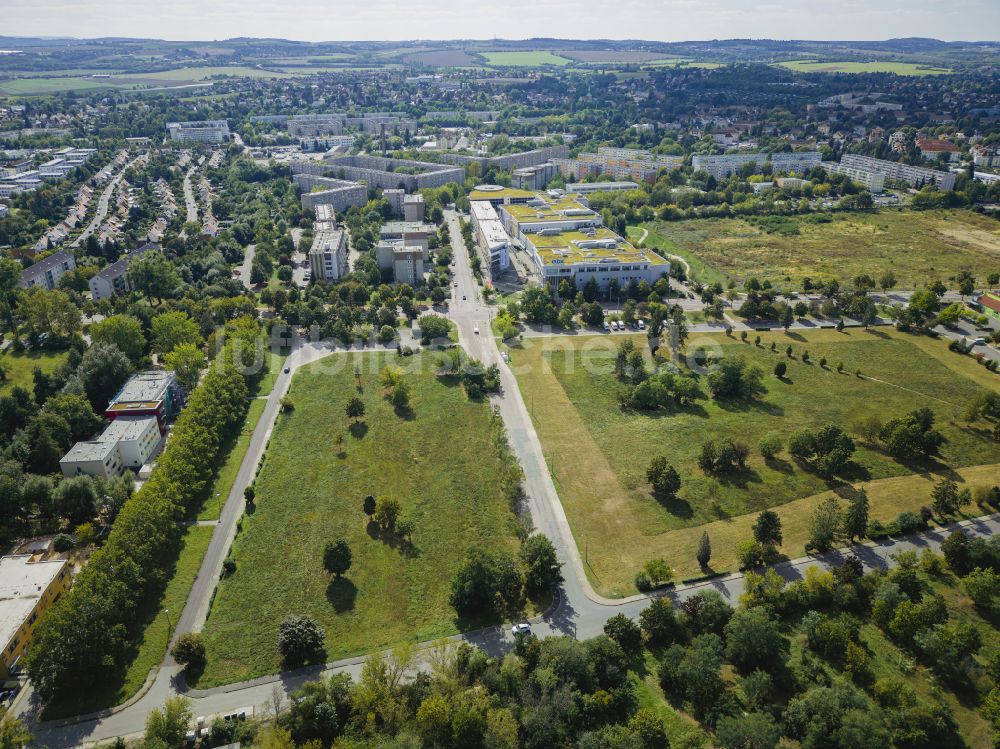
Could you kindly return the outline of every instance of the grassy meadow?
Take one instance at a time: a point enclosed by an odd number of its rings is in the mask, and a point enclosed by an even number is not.
[[[760,347],[721,335],[699,335],[688,342],[688,351],[701,344],[758,364],[765,373],[766,394],[751,402],[717,402],[706,398],[683,410],[651,414],[621,411],[616,398],[622,386],[612,372],[615,342],[604,336],[529,340],[514,355],[519,380],[578,544],[587,544],[591,578],[600,591],[616,596],[633,592],[632,577],[647,559],[663,555],[682,577],[699,573],[693,552],[704,529],[713,540],[713,569],[728,569],[735,563],[734,544],[747,538],[755,514],[766,507],[778,507],[785,525],[785,553],[799,557],[808,536],[809,516],[823,494],[839,486],[799,467],[785,453],[768,462],[755,449],[760,437],[773,430],[785,438],[796,429],[834,423],[852,432],[862,419],[873,414],[885,420],[925,405],[931,408],[946,439],[939,463],[915,469],[894,460],[858,439],[851,469],[839,479],[868,486],[874,517],[887,521],[904,509],[914,510],[929,502],[930,487],[941,473],[955,468],[972,483],[995,482],[1000,445],[959,419],[962,407],[981,386],[999,388],[1000,380],[972,360],[947,352],[945,342],[907,337],[894,331],[831,331],[763,333]],[[745,470],[720,476],[707,475],[697,467],[697,457],[705,440],[728,438],[749,444],[752,453]],[[651,459],[664,454],[681,474],[682,487],[675,502],[656,501],[644,476]],[[776,362],[785,361],[789,370],[783,382],[771,374]],[[645,348],[645,337],[636,336],[637,347]],[[803,363],[801,356],[807,349],[811,363]],[[778,353],[770,352],[771,340],[778,343]],[[793,359],[783,352],[791,343]],[[835,370],[842,361],[844,374]]]
[[[517,548],[516,521],[495,479],[500,463],[495,447],[489,407],[485,402],[469,402],[459,384],[434,376],[429,353],[405,361],[422,368],[404,375],[411,388],[411,411],[398,413],[386,400],[376,374],[384,362],[403,364],[394,354],[372,353],[345,356],[339,373],[328,373],[329,357],[297,372],[290,393],[295,409],[278,418],[256,486],[256,508],[244,519],[231,553],[238,571],[220,583],[205,630],[209,662],[198,686],[228,683],[280,670],[276,641],[278,625],[289,614],[311,615],[325,628],[327,658],[332,659],[370,651],[402,641],[422,641],[456,632],[462,627],[448,601],[451,579],[469,549],[484,545]],[[408,544],[382,536],[362,511],[362,499],[369,494],[396,498],[416,527]],[[322,567],[323,547],[338,536],[347,539],[353,553],[353,565],[343,579],[334,580]],[[366,415],[355,425],[345,414],[346,403],[355,395],[365,401]],[[361,368],[360,383],[353,376],[355,361]]]

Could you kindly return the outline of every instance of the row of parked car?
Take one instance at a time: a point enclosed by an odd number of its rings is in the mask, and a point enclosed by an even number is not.
[[[627,327],[626,322],[619,320],[606,321],[603,322],[603,327],[606,332],[619,331],[625,331]],[[645,330],[646,327],[644,321],[640,319],[635,322],[632,327],[637,330]]]

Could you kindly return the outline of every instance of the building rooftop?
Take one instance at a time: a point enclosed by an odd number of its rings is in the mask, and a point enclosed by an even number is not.
[[[96,440],[76,442],[59,462],[64,463],[91,462],[104,462],[110,453],[116,449],[117,441],[103,440],[103,434]]]
[[[64,250],[52,254],[36,262],[24,270],[22,274],[22,279],[29,278],[34,278],[53,268],[61,266],[63,262],[68,260],[72,262],[73,258],[72,254]]]
[[[120,259],[100,270],[95,276],[103,279],[112,280],[120,276],[127,271],[132,261],[140,257],[150,250],[162,250],[161,246],[155,243],[148,242],[127,253],[122,255]]]
[[[566,188],[566,192],[571,193],[596,192],[614,190],[628,190],[639,189],[639,185],[631,181],[601,181],[603,182],[581,183],[567,183]]]
[[[2,648],[14,636],[36,605],[41,595],[56,578],[66,564],[64,560],[32,561],[30,555],[0,556],[0,644]]]
[[[436,227],[432,224],[421,222],[391,221],[393,222],[387,222],[380,228],[380,235],[387,236],[408,233],[423,233],[430,234],[436,232]]]
[[[544,265],[583,265],[587,264],[645,262],[655,265],[664,265],[668,262],[658,255],[647,249],[639,249],[606,227],[599,227],[589,232],[569,231],[551,235],[537,234],[530,235],[530,242],[535,248]]]
[[[490,201],[517,199],[531,199],[537,194],[536,192],[495,185],[478,185],[469,193],[469,201],[481,200]]]
[[[577,195],[566,194],[556,197],[543,197],[539,200],[534,200],[529,203],[509,205],[503,207],[518,223],[534,223],[550,221],[555,222],[575,218],[599,217],[597,213],[584,204]]]
[[[98,438],[98,441],[107,442],[132,441],[140,438],[149,427],[151,422],[156,425],[156,418],[152,416],[128,416],[114,419]]]
[[[130,378],[115,397],[111,401],[111,406],[120,406],[124,404],[141,404],[145,406],[154,406],[158,402],[164,400],[168,389],[174,381],[173,372],[154,370],[149,370],[137,373]]]

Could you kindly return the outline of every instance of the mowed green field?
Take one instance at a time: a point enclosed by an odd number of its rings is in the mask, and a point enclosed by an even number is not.
[[[278,625],[289,614],[306,614],[324,626],[328,659],[372,651],[402,641],[421,641],[456,632],[460,628],[448,600],[451,578],[471,547],[516,547],[515,518],[495,480],[500,464],[494,444],[489,405],[468,401],[460,385],[435,377],[430,353],[402,360],[391,354],[373,353],[324,359],[297,372],[290,394],[296,408],[278,419],[256,487],[256,510],[245,518],[231,553],[238,571],[220,583],[205,630],[209,662],[198,686],[228,683],[278,671],[281,666],[276,646]],[[411,546],[381,538],[361,508],[367,494],[396,498],[415,525]],[[376,374],[384,362],[423,368],[403,376],[411,386],[412,413],[399,415],[385,399]],[[322,568],[322,554],[326,543],[343,536],[352,548],[353,564],[343,580],[335,581]],[[352,429],[344,409],[356,394],[368,409],[361,425]],[[362,367],[361,385],[355,383],[354,361]]]
[[[66,360],[67,352],[37,351],[24,351],[19,353],[9,352],[0,354],[0,366],[6,373],[4,379],[0,383],[0,394],[7,394],[14,386],[21,386],[31,393],[33,388],[33,371],[36,366],[48,375],[59,367]]]
[[[872,62],[838,61],[795,60],[776,64],[795,72],[806,73],[891,73],[904,76],[922,76],[951,74],[951,69],[901,62]]]
[[[533,67],[548,66],[564,66],[575,61],[544,50],[533,50],[531,51],[512,51],[482,52],[478,53],[486,60],[489,65],[498,67],[513,66]]]
[[[718,523],[720,529],[760,510],[820,494],[833,486],[784,455],[768,463],[757,454],[757,441],[771,430],[786,438],[793,430],[831,423],[852,431],[864,417],[875,415],[885,420],[925,405],[933,409],[946,439],[937,470],[1000,463],[1000,445],[957,419],[962,407],[983,384],[1000,388],[1000,381],[971,360],[950,354],[942,341],[921,341],[919,345],[897,332],[832,331],[764,333],[761,347],[723,336],[694,336],[687,346],[717,347],[723,356],[740,356],[761,366],[767,392],[755,402],[717,402],[707,398],[684,410],[651,414],[621,411],[616,398],[623,385],[613,375],[613,350],[620,337],[591,336],[569,339],[529,339],[523,351],[514,353],[519,379],[578,543],[587,542],[594,581],[605,592],[620,595],[630,592],[630,579],[646,559],[664,555],[680,571],[694,574],[693,549],[705,523]],[[721,476],[706,475],[696,464],[700,449],[708,439],[740,440],[752,448],[746,470]],[[910,475],[912,469],[859,442],[852,469],[840,478],[856,483]],[[644,474],[651,460],[663,454],[682,476],[682,487],[676,500],[664,504],[654,499]],[[893,486],[882,486],[877,493],[896,511],[905,500]],[[909,485],[911,510],[929,502],[929,484],[918,491]],[[777,361],[788,363],[787,379],[782,383],[771,373]],[[718,559],[732,558],[731,547],[716,546]],[[689,557],[671,557],[672,550],[689,547]],[[792,553],[801,554],[804,540],[785,535],[799,546]],[[783,348],[791,343],[795,358],[786,358]],[[924,352],[923,344],[935,344],[934,356]],[[801,354],[807,349],[812,363],[802,363]],[[779,353],[770,352],[770,341],[778,341]],[[637,347],[645,349],[645,337],[636,336]],[[808,516],[812,506],[807,503],[798,508]],[[834,371],[839,361],[844,363],[845,374]],[[828,369],[818,366],[821,357],[828,358]],[[852,374],[859,367],[866,378]]]
[[[796,286],[803,278],[848,280],[863,272],[877,278],[890,269],[896,275],[899,288],[914,288],[934,279],[946,280],[962,270],[970,270],[980,279],[1000,268],[1000,222],[967,211],[951,210],[920,211],[885,210],[864,214],[833,214],[829,223],[819,223],[809,216],[793,217],[788,220],[798,228],[798,234],[769,233],[742,219],[699,219],[643,225],[652,232],[646,243],[686,257],[694,256],[706,266],[709,274],[727,276],[741,283],[751,275],[778,283],[790,279]]]

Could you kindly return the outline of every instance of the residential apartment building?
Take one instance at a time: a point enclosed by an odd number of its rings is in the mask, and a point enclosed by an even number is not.
[[[555,174],[559,171],[557,165],[551,162],[517,169],[512,172],[510,185],[516,189],[531,190],[543,190]]]
[[[336,179],[309,174],[294,174],[293,180],[302,190],[300,201],[303,208],[312,210],[321,205],[330,205],[337,211],[343,211],[352,206],[362,206],[368,201],[367,187],[357,182]]]
[[[314,238],[308,253],[308,257],[312,278],[316,281],[336,281],[348,272],[347,246],[346,235],[343,229],[335,227],[332,222],[323,221],[314,223]]]
[[[137,471],[157,453],[163,439],[156,416],[131,415],[115,418],[95,440],[77,442],[60,461],[60,468],[65,478],[85,475],[108,478],[120,475],[127,467]]]
[[[403,239],[382,239],[376,247],[376,259],[380,269],[392,271],[393,280],[397,283],[403,283],[415,286],[422,283],[424,274],[424,262],[426,258],[426,250],[417,244],[409,244]]]
[[[916,145],[923,158],[931,160],[940,160],[943,156],[950,163],[954,163],[959,161],[961,153],[961,149],[953,143],[947,141],[935,139],[925,139],[917,138]]]
[[[939,190],[950,190],[954,188],[956,176],[954,173],[946,172],[854,154],[844,154],[841,159],[841,168],[846,167],[881,174],[884,178],[904,182],[912,186],[919,187],[928,184],[933,184]]]
[[[384,241],[404,240],[407,245],[414,246],[420,246],[424,252],[424,261],[429,260],[429,237],[436,232],[436,227],[432,224],[418,222],[394,221],[384,223],[380,229],[380,239]]]
[[[510,267],[510,238],[496,210],[492,204],[486,201],[476,201],[470,203],[470,218],[477,243],[489,259],[491,277],[500,274]]]
[[[635,182],[631,181],[601,181],[597,182],[579,182],[566,184],[566,193],[584,195],[594,192],[610,192],[627,191],[639,189],[639,185]]]
[[[39,260],[22,271],[21,285],[26,288],[37,286],[50,290],[56,287],[61,276],[76,267],[75,259],[72,253],[68,251],[59,251]]]
[[[597,153],[582,152],[574,159],[552,159],[565,177],[579,180],[587,176],[597,176],[606,175],[621,179],[654,182],[661,170],[671,170],[680,168],[683,163],[683,156],[672,156],[658,155],[646,150],[609,147],[599,147]]]
[[[822,156],[818,151],[775,153],[747,153],[716,155],[693,155],[692,160],[692,170],[705,172],[718,179],[725,179],[749,164],[754,164],[757,172],[761,172],[769,163],[773,172],[792,172],[803,173],[821,164]]]
[[[166,125],[169,136],[172,141],[194,141],[215,144],[223,144],[229,140],[230,134],[227,120],[207,120],[205,121],[173,122]]]
[[[37,622],[46,610],[72,585],[71,565],[64,559],[44,560],[33,560],[31,555],[0,556],[0,652],[0,675],[4,680],[17,673],[18,660],[28,651]]]
[[[435,163],[371,156],[331,154],[321,161],[298,161],[291,164],[292,175],[309,174],[364,183],[370,188],[401,189],[411,192],[427,187],[438,187],[451,182],[463,183],[465,174],[464,169]]]
[[[415,194],[405,195],[403,199],[403,217],[405,222],[423,222],[425,218],[425,212],[426,208],[425,199],[422,194],[417,193]]]
[[[871,193],[876,194],[884,192],[885,175],[884,174],[867,169],[840,162],[828,162],[823,164],[824,169],[828,172],[848,176],[852,181],[864,185]]]
[[[969,149],[975,166],[980,167],[988,167],[996,165],[1000,165],[1000,148],[994,145],[975,144]]]
[[[134,261],[148,252],[162,250],[161,246],[152,242],[148,242],[124,255],[117,261],[105,267],[91,278],[88,284],[93,300],[97,301],[110,298],[116,295],[128,293],[133,289],[128,279],[128,270]]]

